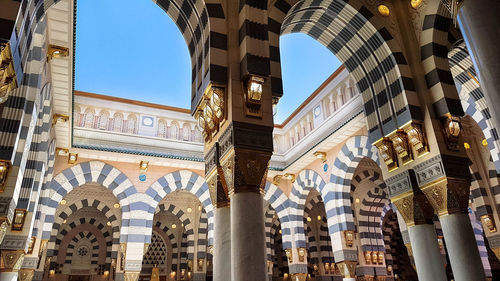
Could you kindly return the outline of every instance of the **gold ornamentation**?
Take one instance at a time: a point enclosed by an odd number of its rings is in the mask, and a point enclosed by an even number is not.
[[[198,259],[197,265],[197,269],[198,271],[202,271],[204,266],[204,259]]]
[[[294,273],[290,275],[292,281],[306,281],[307,279],[307,274],[305,273]]]
[[[14,65],[13,59],[11,51],[10,42],[5,44],[0,44],[0,104],[5,102],[8,98],[8,94],[12,91],[18,87],[17,82],[17,78],[15,70]]]
[[[364,254],[365,262],[367,265],[371,264],[371,251],[365,251]]]
[[[398,169],[398,160],[397,155],[394,149],[393,142],[388,138],[382,138],[382,139],[378,141],[374,144],[378,149],[381,157],[384,161],[387,166],[389,172],[391,172],[397,169]]]
[[[346,247],[353,247],[354,239],[354,231],[350,230],[346,230],[345,232],[344,230],[344,235],[345,243]]]
[[[376,281],[386,281],[387,277],[388,276],[376,276]]]
[[[69,118],[69,116],[64,114],[54,114],[52,117],[52,125],[60,124],[68,122]]]
[[[406,247],[408,252],[408,256],[413,257],[413,252],[412,248],[411,243],[407,243],[406,245],[405,243],[405,247]]]
[[[285,249],[285,253],[288,259],[288,263],[293,263],[293,254],[292,249],[288,248],[289,249]]]
[[[296,177],[295,175],[290,173],[287,173],[283,175],[283,179],[284,178],[292,182],[293,184],[295,181]]]
[[[327,161],[327,153],[325,152],[319,151],[315,151],[313,155],[318,159],[322,160],[323,163]]]
[[[297,249],[298,257],[299,262],[305,262],[306,249],[304,248],[299,248]]]
[[[277,184],[278,186],[283,176],[281,175],[277,175],[273,177],[273,184],[277,186]]]
[[[229,194],[241,192],[251,192],[263,194],[263,190],[271,156],[271,153],[244,149],[235,149],[234,166],[234,182],[233,186],[234,190],[229,190]]]
[[[10,161],[0,161],[0,192],[3,192],[5,189],[9,172],[9,171],[11,167]]]
[[[403,129],[406,133],[408,137],[408,142],[410,146],[414,149],[417,157],[421,157],[425,155],[429,152],[429,147],[425,135],[423,128],[423,125],[418,123],[411,122],[404,126],[403,125]]]
[[[409,146],[408,135],[402,130],[397,130],[393,136],[391,138],[395,150],[401,160],[404,166],[405,165],[406,165],[413,161],[413,154],[410,145]]]
[[[68,158],[68,164],[75,164],[77,162],[78,158],[78,153],[69,153]]]
[[[420,187],[439,216],[457,213],[466,213],[467,209],[470,189],[470,181],[464,179],[446,178],[441,178],[425,186]]]
[[[50,45],[48,49],[47,56],[47,60],[49,61],[53,59],[54,58],[63,58],[68,56],[69,54],[69,49],[64,47],[54,45]]]
[[[140,272],[124,272],[124,277],[125,281],[138,281]]]
[[[421,5],[423,2],[423,0],[411,0],[411,4],[412,8],[416,9],[421,6]]]
[[[344,261],[342,262],[336,263],[337,266],[340,272],[340,274],[346,278],[354,278],[355,276],[355,271],[357,263],[357,261]]]
[[[151,277],[150,281],[158,281],[160,280],[160,276],[159,269],[156,264],[155,264],[153,268],[152,269]]]
[[[24,251],[20,250],[16,251],[15,251],[4,250],[0,251],[0,271],[12,272],[16,272],[20,269],[24,259]]]
[[[28,247],[27,254],[32,254],[33,252],[33,251],[35,244],[36,240],[36,236],[32,236],[30,240],[29,246]]]
[[[382,265],[384,263],[385,257],[385,253],[383,251],[379,251],[378,254],[378,264]]]
[[[492,248],[492,250],[499,261],[500,259],[500,247],[496,248]]]
[[[413,194],[410,194],[405,197],[400,199],[394,200],[392,200],[393,202],[396,206],[402,216],[408,227],[415,225],[414,216],[414,207]]]
[[[20,269],[18,275],[19,281],[32,281],[32,280],[34,276],[34,269]]]
[[[373,265],[376,265],[378,260],[378,252],[376,251],[372,251],[371,256],[371,261]]]
[[[494,219],[492,215],[488,214],[487,214],[480,217],[482,222],[483,226],[489,230],[489,232],[493,233],[497,231]]]
[[[390,16],[390,9],[385,5],[379,5],[377,8],[379,13],[383,16],[386,17]]]
[[[225,89],[223,86],[210,83],[205,90],[202,98],[195,111],[194,116],[197,121],[200,128],[202,130],[205,142],[210,142],[214,136],[218,133],[222,125],[226,119],[226,104]]]

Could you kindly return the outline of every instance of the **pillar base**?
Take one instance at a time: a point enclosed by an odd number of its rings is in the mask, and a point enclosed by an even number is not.
[[[214,245],[213,250],[214,250],[213,257],[213,280],[231,280],[231,236],[230,213],[230,207],[221,207],[215,209]]]

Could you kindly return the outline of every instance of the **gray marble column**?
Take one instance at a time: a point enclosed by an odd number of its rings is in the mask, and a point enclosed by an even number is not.
[[[0,272],[0,280],[3,281],[17,281],[18,279],[18,272]]]
[[[417,274],[420,281],[447,281],[447,279],[444,265],[437,240],[436,231],[433,224],[422,224],[408,227],[409,236],[415,262]]]
[[[264,225],[263,198],[261,194],[252,192],[240,192],[232,195],[230,200],[231,208],[231,257],[232,263],[231,276],[233,281],[261,281],[266,280],[267,273],[266,266],[265,231]],[[214,279],[217,280],[227,280],[225,279]]]
[[[493,118],[492,118],[497,130],[500,130],[500,106],[491,106],[494,105],[500,105],[500,56],[498,55],[500,50],[499,45],[495,42],[500,36],[500,1],[496,0],[465,0],[462,7],[459,12],[459,20],[462,33],[464,35],[467,46],[475,65],[475,67],[478,72],[481,87],[485,94],[485,98],[489,105],[489,110]]]
[[[230,208],[228,207],[215,208],[214,218],[215,222],[214,229],[214,240],[213,273],[214,280],[231,280],[231,235]]]
[[[468,281],[472,280],[477,281],[484,281],[486,277],[472,226],[468,214],[456,214],[446,215],[439,217],[441,224],[448,254],[450,261],[455,281]]]

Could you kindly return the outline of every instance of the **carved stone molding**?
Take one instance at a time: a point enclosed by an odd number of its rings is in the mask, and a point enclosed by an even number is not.
[[[33,270],[37,268],[38,262],[38,257],[34,257],[26,256],[24,259],[22,266],[23,269],[33,269]]]
[[[456,213],[467,213],[470,185],[470,181],[462,179],[444,178],[422,188],[422,190],[438,214],[439,216]]]
[[[358,255],[357,250],[342,250],[334,252],[334,257],[335,261],[357,261],[358,259]]]
[[[386,182],[388,189],[389,195],[392,199],[393,198],[402,194],[406,192],[408,192],[412,191],[412,188],[410,175],[408,170],[400,173],[386,180]]]
[[[125,271],[130,272],[140,271],[142,266],[142,260],[126,260],[125,263]]]
[[[361,276],[356,279],[359,281],[374,281],[375,276],[374,278],[374,276],[364,275],[366,276]]]
[[[336,263],[337,266],[342,276],[343,276],[346,278],[354,278],[356,269],[357,261],[344,261],[342,262]]]

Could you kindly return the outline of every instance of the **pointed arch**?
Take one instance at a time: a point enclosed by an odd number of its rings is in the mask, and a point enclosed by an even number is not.
[[[290,217],[289,209],[290,205],[289,199],[282,191],[282,190],[272,183],[266,180],[264,199],[266,201],[269,203],[276,213],[281,224],[282,231],[283,235],[283,248],[292,248],[292,242],[293,240],[291,235],[292,233],[291,226],[292,228]]]

